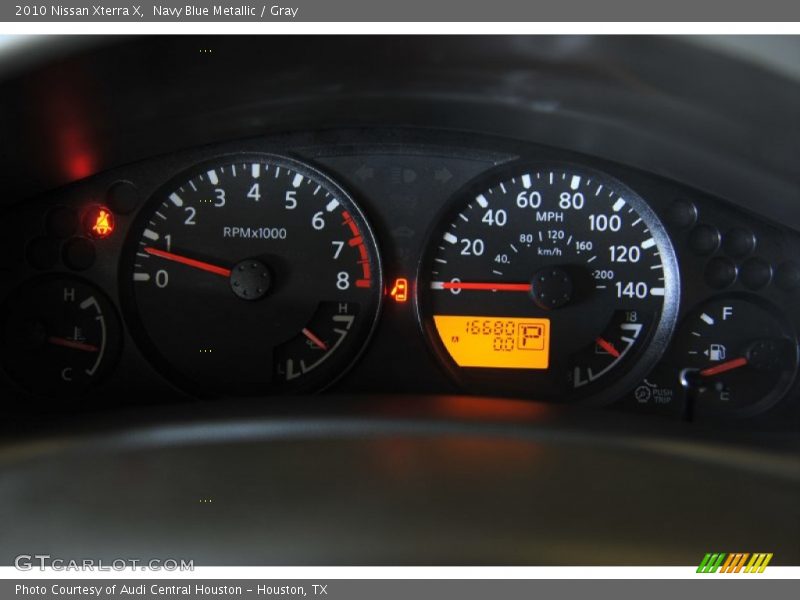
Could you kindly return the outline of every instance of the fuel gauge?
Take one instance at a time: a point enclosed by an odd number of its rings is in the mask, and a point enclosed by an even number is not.
[[[61,277],[36,281],[23,287],[6,302],[4,311],[2,361],[7,373],[21,385],[37,395],[60,397],[81,393],[98,381],[108,370],[116,358],[120,342],[120,330],[110,301],[94,286],[75,278]]]
[[[794,379],[798,363],[798,348],[797,339],[791,328],[778,317],[778,311],[763,302],[743,297],[731,297],[712,300],[693,313],[685,323],[681,335],[682,360],[681,383],[686,389],[695,415],[750,415],[772,406],[785,394]]]

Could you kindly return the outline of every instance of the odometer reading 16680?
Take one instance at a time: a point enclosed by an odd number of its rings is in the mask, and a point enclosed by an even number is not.
[[[481,367],[535,369],[547,369],[549,353],[549,319],[517,318],[505,318],[501,319],[470,316],[434,315],[434,321],[440,338],[457,365],[461,367]]]
[[[453,212],[436,230],[421,269],[418,299],[423,326],[443,360],[466,389],[524,395],[538,399],[566,399],[590,396],[599,400],[612,398],[645,374],[657,359],[660,345],[653,342],[667,338],[675,325],[679,282],[673,248],[655,213],[636,193],[608,175],[582,167],[553,165],[544,167],[517,167],[467,189],[455,200]]]

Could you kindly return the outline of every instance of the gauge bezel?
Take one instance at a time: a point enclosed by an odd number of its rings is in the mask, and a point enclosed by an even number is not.
[[[476,371],[459,367],[445,348],[433,324],[432,314],[427,314],[431,298],[431,292],[428,285],[430,272],[437,247],[436,239],[448,224],[452,223],[469,199],[527,171],[570,171],[602,178],[604,187],[624,196],[627,203],[631,205],[647,225],[659,249],[663,267],[665,292],[661,313],[643,341],[645,347],[627,371],[610,384],[605,376],[587,385],[581,393],[574,393],[565,399],[525,397],[530,400],[568,402],[594,406],[608,405],[622,399],[629,390],[656,365],[667,349],[677,324],[681,295],[681,282],[677,259],[673,244],[660,218],[641,195],[609,173],[578,162],[519,158],[481,173],[455,192],[435,218],[425,237],[425,247],[417,267],[414,306],[417,323],[430,351],[451,379],[466,393],[487,393],[497,396],[521,397],[519,393],[509,393],[501,389],[488,389]],[[481,369],[492,374],[492,379],[501,379],[503,369]]]
[[[782,402],[796,383],[800,369],[800,338],[796,329],[784,312],[769,300],[757,294],[746,292],[730,292],[709,296],[692,307],[681,320],[675,334],[675,347],[669,350],[669,361],[674,361],[679,374],[679,379],[684,396],[688,402],[689,392],[685,384],[685,373],[684,360],[687,350],[684,334],[707,306],[720,303],[726,300],[736,300],[750,303],[763,310],[775,319],[781,330],[793,340],[794,355],[793,368],[773,390],[758,402],[737,409],[722,411],[698,411],[697,405],[691,407],[692,416],[701,419],[735,419],[750,418],[768,411]]]
[[[156,344],[147,333],[147,328],[139,317],[136,301],[135,286],[131,276],[136,248],[147,220],[153,213],[156,207],[167,195],[199,174],[203,173],[211,168],[252,161],[267,163],[271,166],[285,167],[310,179],[320,182],[347,205],[359,222],[359,229],[371,255],[372,276],[375,280],[375,295],[373,315],[355,341],[358,345],[349,360],[342,362],[337,373],[320,384],[313,384],[302,378],[293,383],[287,383],[281,386],[266,386],[261,397],[278,397],[283,394],[308,393],[318,393],[331,387],[346,375],[359,360],[367,348],[376,330],[383,307],[384,275],[380,247],[371,225],[361,206],[347,190],[335,180],[304,158],[296,158],[291,155],[256,151],[235,151],[210,155],[184,168],[156,187],[155,191],[139,207],[130,224],[119,260],[119,279],[120,301],[123,317],[136,347],[144,359],[171,385],[197,398],[216,398],[221,396],[179,372],[159,350]]]
[[[72,273],[58,271],[35,276],[23,281],[4,296],[0,306],[6,314],[15,300],[30,289],[62,280],[75,282],[91,289],[104,305],[101,309],[106,327],[106,341],[105,348],[96,368],[99,372],[91,377],[91,382],[82,387],[65,393],[55,393],[38,390],[22,381],[8,370],[3,361],[0,359],[0,368],[4,377],[22,392],[54,406],[56,401],[64,399],[74,403],[78,397],[87,397],[91,402],[95,402],[90,394],[110,378],[122,355],[125,342],[123,323],[119,310],[108,293],[99,286],[96,282]],[[6,335],[5,321],[0,324],[0,334]]]

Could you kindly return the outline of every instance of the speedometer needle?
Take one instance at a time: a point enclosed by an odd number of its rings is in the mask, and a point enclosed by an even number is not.
[[[702,376],[707,377],[716,375],[748,365],[748,360],[742,357],[740,358],[733,359],[715,366],[704,369],[698,373]]]
[[[221,276],[228,277],[231,275],[231,270],[226,268],[215,265],[166,251],[151,247],[145,247],[144,251],[149,254],[154,256],[182,264]]]
[[[450,282],[442,282],[441,288],[447,290],[468,290],[491,291],[526,292],[530,292],[532,287],[530,283],[513,283],[491,282],[464,282],[452,281]]]

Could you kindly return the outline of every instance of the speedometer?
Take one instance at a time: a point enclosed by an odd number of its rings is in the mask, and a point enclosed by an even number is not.
[[[656,362],[675,325],[679,292],[677,266],[673,248],[658,218],[641,197],[611,176],[581,167],[562,165],[515,167],[464,191],[435,231],[419,277],[418,305],[421,322],[438,355],[467,390],[554,400],[587,398],[600,401],[613,399],[640,378]]]
[[[360,353],[376,321],[382,290],[381,269],[375,240],[361,210],[342,188],[312,167],[289,158],[267,155],[228,157],[195,167],[161,189],[144,209],[133,228],[123,270],[122,297],[139,344],[165,375],[182,386],[203,395],[260,394],[275,391],[320,389],[340,376]]]

